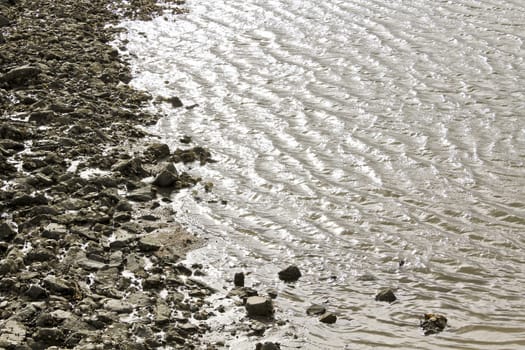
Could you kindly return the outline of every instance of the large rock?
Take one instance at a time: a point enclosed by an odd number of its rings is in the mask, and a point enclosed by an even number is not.
[[[286,282],[292,282],[296,281],[301,277],[301,273],[298,267],[294,265],[292,265],[278,273],[279,279],[280,279]]]
[[[270,298],[259,296],[252,296],[247,299],[245,307],[249,317],[255,317],[259,316],[266,317],[272,316],[274,312],[272,300]]]

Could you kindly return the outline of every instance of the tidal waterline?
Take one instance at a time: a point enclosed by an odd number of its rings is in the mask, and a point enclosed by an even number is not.
[[[249,271],[248,282],[261,289],[276,288],[278,315],[290,323],[266,334],[287,346],[309,349],[384,348],[437,349],[515,349],[525,345],[523,292],[525,259],[525,87],[525,5],[517,1],[308,1],[187,1],[188,15],[158,18],[151,22],[128,22],[127,48],[137,75],[132,84],[157,96],[179,96],[191,109],[164,110],[165,116],[155,129],[171,147],[180,147],[179,136],[191,134],[194,144],[209,147],[218,163],[188,170],[214,183],[212,193],[180,193],[175,203],[178,221],[210,238],[208,246],[191,254],[190,259],[206,260],[214,267],[207,278],[217,284],[241,270]],[[438,336],[424,337],[418,327],[419,317],[425,312],[439,312],[449,317],[449,327]],[[330,327],[304,315],[310,303],[321,303],[338,314],[338,322]],[[288,264],[297,264],[304,273],[299,283],[290,286],[276,280],[277,272]],[[382,287],[395,287],[399,302],[392,304],[375,303],[374,294]],[[249,348],[250,340],[226,339],[233,348]]]

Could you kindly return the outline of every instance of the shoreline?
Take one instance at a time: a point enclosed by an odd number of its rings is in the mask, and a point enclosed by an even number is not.
[[[184,266],[180,261],[185,252],[202,243],[173,220],[170,192],[196,185],[200,180],[176,170],[173,163],[200,161],[201,166],[211,160],[209,153],[201,147],[192,148],[182,141],[183,149],[171,150],[141,128],[156,123],[158,117],[144,110],[153,97],[128,86],[132,77],[129,66],[110,43],[122,29],[108,26],[129,18],[146,20],[163,10],[153,1],[130,2],[125,9],[110,8],[116,3],[110,0],[90,1],[5,1],[0,2],[0,82],[0,177],[1,181],[0,204],[2,211],[0,228],[0,348],[43,349],[52,347],[83,349],[145,349],[165,346],[188,349],[209,346],[201,336],[209,329],[205,322],[210,316],[204,299],[214,291],[190,277],[199,274],[202,265]],[[173,6],[172,11],[183,11]]]

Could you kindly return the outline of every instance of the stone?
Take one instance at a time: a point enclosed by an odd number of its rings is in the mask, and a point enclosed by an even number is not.
[[[231,298],[232,297],[237,297],[241,298],[244,302],[250,297],[259,295],[258,294],[258,293],[255,289],[248,287],[238,287],[233,289],[229,292],[227,296]]]
[[[103,302],[103,306],[106,310],[114,312],[118,314],[125,313],[131,313],[133,310],[133,305],[125,301],[118,299],[107,299]]]
[[[243,272],[238,272],[240,273],[235,273],[234,278],[234,285],[237,287],[244,287],[245,277],[245,276]]]
[[[326,312],[319,317],[319,321],[323,323],[329,324],[333,324],[336,322],[337,318],[335,314],[328,312]]]
[[[146,186],[134,190],[129,193],[126,196],[126,198],[132,201],[139,202],[144,202],[151,201],[154,197],[154,195],[150,186]]]
[[[116,164],[112,168],[112,170],[120,172],[123,176],[130,177],[137,177],[142,178],[148,176],[148,172],[142,167],[142,162],[140,158],[133,158],[131,159],[122,161]]]
[[[280,350],[281,348],[279,343],[270,342],[267,342],[263,343],[257,343],[255,349],[256,350]]]
[[[13,348],[13,349],[22,344],[26,336],[26,329],[24,325],[20,322],[12,320],[8,320],[1,326],[0,339],[0,348],[10,349]]]
[[[0,240],[3,241],[9,241],[16,236],[17,232],[15,224],[11,222],[2,222],[0,225]]]
[[[39,300],[47,298],[49,294],[47,290],[44,288],[40,286],[35,284],[31,284],[27,290],[25,294],[31,299],[34,300]]]
[[[325,313],[326,312],[326,308],[324,306],[316,304],[313,304],[308,308],[306,312],[308,316],[315,315],[321,315]]]
[[[247,313],[249,317],[258,317],[256,316],[268,317],[272,316],[274,312],[272,300],[270,298],[259,296],[252,296],[247,299],[245,306]]]
[[[175,185],[175,184],[178,180],[179,179],[178,172],[173,164],[174,163],[168,163],[160,172],[156,177],[154,181],[153,180],[153,185],[160,187],[171,187]]]
[[[444,330],[447,325],[448,320],[445,316],[438,314],[430,313],[426,313],[428,314],[424,314],[423,318],[420,322],[420,326],[423,330],[425,335],[429,335],[438,333]]]
[[[296,281],[301,277],[301,273],[298,267],[294,265],[292,265],[278,273],[279,279],[280,279],[286,282],[292,282]]]
[[[115,207],[116,212],[117,211],[124,212],[129,212],[133,210],[133,208],[130,202],[125,200],[120,200]]]
[[[397,299],[392,289],[389,288],[381,290],[375,297],[376,302],[377,301],[386,302],[392,303],[393,302]]]
[[[148,252],[155,251],[159,250],[162,246],[162,243],[158,241],[156,236],[154,235],[148,235],[139,239],[138,243],[138,247],[141,251]]]
[[[51,223],[44,228],[41,233],[42,237],[57,240],[62,238],[66,236],[67,232],[65,225],[63,225],[55,223]]]
[[[0,27],[10,26],[9,25],[11,24],[9,19],[5,16],[1,14],[0,15]]]
[[[64,341],[65,336],[62,330],[55,327],[47,328],[42,327],[37,329],[37,331],[32,335],[35,340],[43,342],[47,344],[55,344],[57,345]]]
[[[145,154],[156,160],[164,158],[169,156],[170,154],[170,149],[168,145],[163,143],[153,143],[146,149]]]
[[[43,280],[44,287],[46,287],[50,292],[61,295],[72,295],[75,293],[75,289],[69,286],[67,282],[64,280],[53,275],[47,275]]]
[[[0,76],[0,82],[12,83],[30,79],[34,78],[39,75],[42,71],[40,67],[29,65],[24,65],[12,69],[6,73]]]

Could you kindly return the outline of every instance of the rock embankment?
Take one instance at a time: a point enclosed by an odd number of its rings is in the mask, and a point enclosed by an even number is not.
[[[195,185],[199,180],[176,170],[176,163],[197,161],[200,165],[210,160],[209,153],[201,147],[173,151],[142,130],[141,126],[154,124],[158,118],[142,109],[152,97],[130,87],[131,74],[128,65],[119,58],[118,51],[108,44],[120,30],[106,25],[116,23],[125,16],[144,19],[161,10],[154,1],[66,0],[17,0],[0,2],[0,348],[45,349],[50,347],[86,349],[144,349],[164,346],[191,349],[202,343],[199,335],[207,329],[203,322],[209,315],[203,310],[205,297],[212,291],[189,277],[194,269],[183,265],[178,260],[197,241],[174,222],[169,195],[170,191]],[[180,11],[171,5],[171,11]]]

